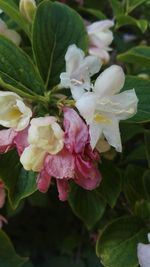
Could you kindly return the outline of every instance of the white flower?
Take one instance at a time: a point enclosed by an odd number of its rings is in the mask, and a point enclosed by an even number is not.
[[[31,23],[33,19],[34,13],[35,15],[36,8],[36,4],[35,0],[20,0],[19,7],[19,9],[23,16]]]
[[[84,52],[75,45],[70,45],[65,56],[66,66],[66,72],[62,73],[61,72],[60,78],[61,82],[60,85],[65,88],[70,88],[73,96],[73,98],[77,100],[85,91],[85,90],[89,91],[91,87],[91,83],[90,78],[92,76],[100,70],[100,65],[101,67],[100,61],[94,56],[87,56],[86,58]]]
[[[108,52],[111,50],[109,47],[113,40],[113,35],[112,31],[109,30],[110,27],[114,26],[114,22],[110,20],[103,20],[90,24],[92,25],[87,26],[87,31],[89,36],[90,46],[89,50],[89,54],[94,55],[100,58],[103,62],[103,63],[107,63],[109,61],[110,57]]]
[[[60,150],[61,151],[64,145],[64,132],[56,121],[57,121],[55,117],[49,116],[50,117],[45,117],[35,118],[31,120],[31,125],[28,132],[28,142],[30,145],[26,148],[25,149],[21,156],[20,160],[26,170],[40,171],[41,170],[43,165],[44,159],[47,153],[53,154],[57,154]]]
[[[141,267],[149,267],[150,265],[150,244],[145,244],[139,243],[138,246],[137,250],[139,263]],[[150,243],[150,234],[148,234],[148,240]]]
[[[17,45],[19,46],[21,41],[21,37],[20,36],[16,31],[9,29],[8,28],[6,23],[1,19],[0,20],[0,34],[4,36],[9,39]]]
[[[114,65],[103,71],[97,79],[94,86],[93,92],[87,92],[76,102],[76,106],[83,117],[86,121],[89,126],[90,135],[92,148],[94,148],[101,137],[104,135],[106,139],[111,146],[115,147],[118,152],[122,152],[121,137],[120,139],[119,122],[120,120],[124,120],[131,117],[136,113],[138,100],[135,93],[134,89],[130,90],[117,94],[120,91],[124,84],[125,76],[122,68],[116,65]]]
[[[0,125],[5,126],[3,127],[13,128],[17,131],[20,131],[24,129],[28,126],[32,113],[31,109],[25,105],[25,104],[20,96],[12,92],[7,91],[0,91]]]

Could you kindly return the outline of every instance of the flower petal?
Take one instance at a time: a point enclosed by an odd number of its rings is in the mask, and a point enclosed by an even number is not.
[[[66,72],[70,74],[70,75],[78,68],[82,61],[85,55],[83,51],[74,44],[69,46],[67,52],[65,56],[66,66]]]
[[[26,147],[29,145],[28,140],[28,126],[27,128],[21,131],[17,132],[17,134],[14,139],[14,144],[16,145],[17,149],[19,155],[21,155]]]
[[[146,244],[139,243],[138,246],[138,250],[137,248],[138,253],[138,257],[140,266],[143,267],[149,267],[150,265],[150,244],[144,245]]]
[[[64,179],[60,180],[58,179],[56,180],[57,184],[57,187],[59,195],[59,199],[62,201],[66,201],[68,198],[68,194],[70,190],[68,180]]]
[[[31,145],[26,148],[25,149],[22,154],[20,158],[20,162],[21,162],[25,170],[31,170],[36,172],[40,172],[42,170],[44,162],[45,155],[46,153],[42,149],[38,148],[33,145]]]
[[[37,180],[37,186],[39,191],[43,193],[46,193],[48,191],[51,181],[51,176],[49,176],[49,175],[44,168],[39,174]]]
[[[97,99],[95,94],[93,93],[86,93],[78,100],[77,101],[75,105],[79,111],[81,115],[86,121],[88,124],[93,120],[94,114],[96,107],[96,101]]]
[[[103,124],[100,124],[93,121],[93,122],[89,124],[90,141],[90,144],[93,150],[95,148],[98,141],[101,137],[102,136],[103,128]]]
[[[111,96],[119,92],[123,86],[125,81],[125,76],[123,71],[121,67],[116,65],[112,65],[112,66],[103,71],[96,80],[94,88],[94,91],[99,98],[100,98],[107,96]]]
[[[87,190],[92,190],[99,186],[101,179],[102,179],[100,174],[96,167],[95,166],[92,162],[93,161],[85,161],[81,156],[77,156],[75,162],[75,167],[76,167],[75,171],[76,175],[75,174],[75,179],[74,179],[76,183],[82,187]]]
[[[88,34],[90,34],[94,33],[98,31],[98,32],[100,31],[104,31],[108,29],[109,29],[109,28],[114,26],[114,22],[111,20],[103,20],[101,21],[95,22],[88,26],[87,27]]]
[[[74,176],[74,159],[73,155],[72,155],[64,148],[62,151],[55,155],[51,155],[49,154],[46,156],[44,165],[45,169],[49,175],[59,179],[68,178],[73,178]]]
[[[88,140],[89,135],[87,126],[85,123],[77,113],[76,111],[70,108],[64,108],[64,120],[65,138],[65,145],[68,150],[72,153],[74,153],[72,152],[78,153],[82,152]]]
[[[1,130],[0,133],[0,153],[4,153],[8,151],[10,149],[14,147],[14,138],[15,138],[17,133],[12,129],[7,129],[9,130]]]

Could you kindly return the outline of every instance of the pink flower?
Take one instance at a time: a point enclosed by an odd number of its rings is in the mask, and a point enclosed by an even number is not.
[[[22,153],[26,146],[28,146],[27,138],[28,134],[28,126],[27,128],[21,131],[17,132],[12,128],[0,131],[0,153],[5,153],[11,149],[16,147],[19,155]]]
[[[44,167],[38,178],[38,186],[39,190],[43,192],[47,191],[49,186],[49,182],[45,182],[48,180],[48,176],[57,178],[57,185],[59,193],[59,197],[62,201],[66,200],[68,196],[69,188],[68,180],[73,179],[79,185],[85,189],[92,190],[96,188],[99,184],[101,180],[101,176],[97,169],[95,165],[95,161],[99,159],[97,152],[93,151],[92,150],[89,143],[89,134],[87,126],[77,113],[77,112],[70,108],[64,108],[64,131],[65,129],[64,147],[62,151],[55,155],[48,154],[45,159]]]

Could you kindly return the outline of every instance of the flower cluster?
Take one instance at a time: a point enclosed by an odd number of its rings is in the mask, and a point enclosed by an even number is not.
[[[91,81],[91,77],[100,70],[101,64],[98,58],[94,56],[89,56],[85,57],[84,52],[75,45],[70,45],[65,56],[66,64],[66,72],[61,73],[59,89],[70,88],[72,96],[74,100],[74,107],[78,109],[80,116],[76,110],[68,106],[61,107],[61,117],[52,116],[45,114],[45,117],[37,117],[32,111],[30,106],[16,93],[3,91],[0,92],[0,101],[1,105],[0,116],[0,124],[4,127],[9,128],[0,131],[0,152],[4,153],[11,149],[16,147],[22,164],[25,170],[37,172],[37,187],[42,192],[46,192],[50,185],[52,177],[55,176],[60,200],[67,200],[69,189],[69,180],[73,179],[75,183],[88,190],[93,190],[100,184],[101,176],[97,168],[97,163],[99,159],[99,153],[105,150],[111,146],[115,147],[120,153],[122,149],[119,128],[119,121],[126,119],[134,115],[136,111],[138,101],[134,89],[119,93],[124,84],[125,77],[121,67],[114,65],[105,70],[99,75],[94,84]]]

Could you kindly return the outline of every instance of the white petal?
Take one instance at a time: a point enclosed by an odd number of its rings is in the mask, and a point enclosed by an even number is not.
[[[95,148],[98,141],[101,137],[102,135],[103,129],[103,125],[101,124],[97,124],[99,123],[92,122],[91,124],[90,122],[89,129],[90,139],[90,143],[93,150]]]
[[[122,152],[122,148],[121,139],[120,135],[119,124],[117,120],[118,119],[113,118],[109,118],[112,120],[110,121],[112,122],[103,124],[103,133],[105,137],[109,144],[115,148],[117,152]]]
[[[25,105],[23,101],[19,100],[17,100],[16,103],[16,105],[22,114],[15,129],[16,131],[20,131],[24,129],[28,126],[30,119],[32,116],[32,112],[30,108]]]
[[[119,92],[123,86],[125,81],[125,76],[123,71],[121,67],[116,65],[112,65],[112,66],[103,71],[96,80],[94,88],[94,90],[98,97],[112,96],[113,95]]]
[[[21,37],[17,32],[13,30],[7,29],[8,30],[4,30],[6,31],[2,34],[9,39],[18,46],[20,45],[21,41]]]
[[[139,243],[138,246],[138,250],[137,248],[138,255],[139,263],[141,267],[149,267],[150,265],[150,246],[149,244],[147,245]]]
[[[85,57],[82,64],[80,68],[80,71],[87,72],[90,77],[97,73],[97,71],[98,73],[102,64],[102,62],[95,56],[88,56],[86,57]]]
[[[61,87],[68,88],[70,88],[71,82],[69,74],[65,72],[64,72],[60,74],[60,83]]]
[[[114,26],[114,22],[111,20],[103,20],[101,21],[95,22],[88,26],[87,27],[88,34],[92,34],[99,31],[103,31],[108,29],[113,26]]]
[[[93,120],[96,106],[96,95],[92,93],[86,93],[75,103],[77,104],[75,104],[81,115],[87,122],[88,123],[89,123]]]
[[[27,147],[26,147],[22,154],[20,158],[20,162],[21,162],[25,170],[31,170],[37,172],[41,171],[42,167],[43,169],[43,164],[46,153],[40,148],[33,146],[35,145],[31,145]]]
[[[71,92],[73,99],[77,101],[77,100],[81,98],[81,97],[85,92],[84,88],[86,87],[82,86],[77,86],[79,87],[75,86],[71,86],[70,90],[71,88]]]
[[[66,64],[66,72],[71,75],[79,66],[81,63],[84,57],[84,52],[80,49],[74,44],[69,46],[65,56]]]

